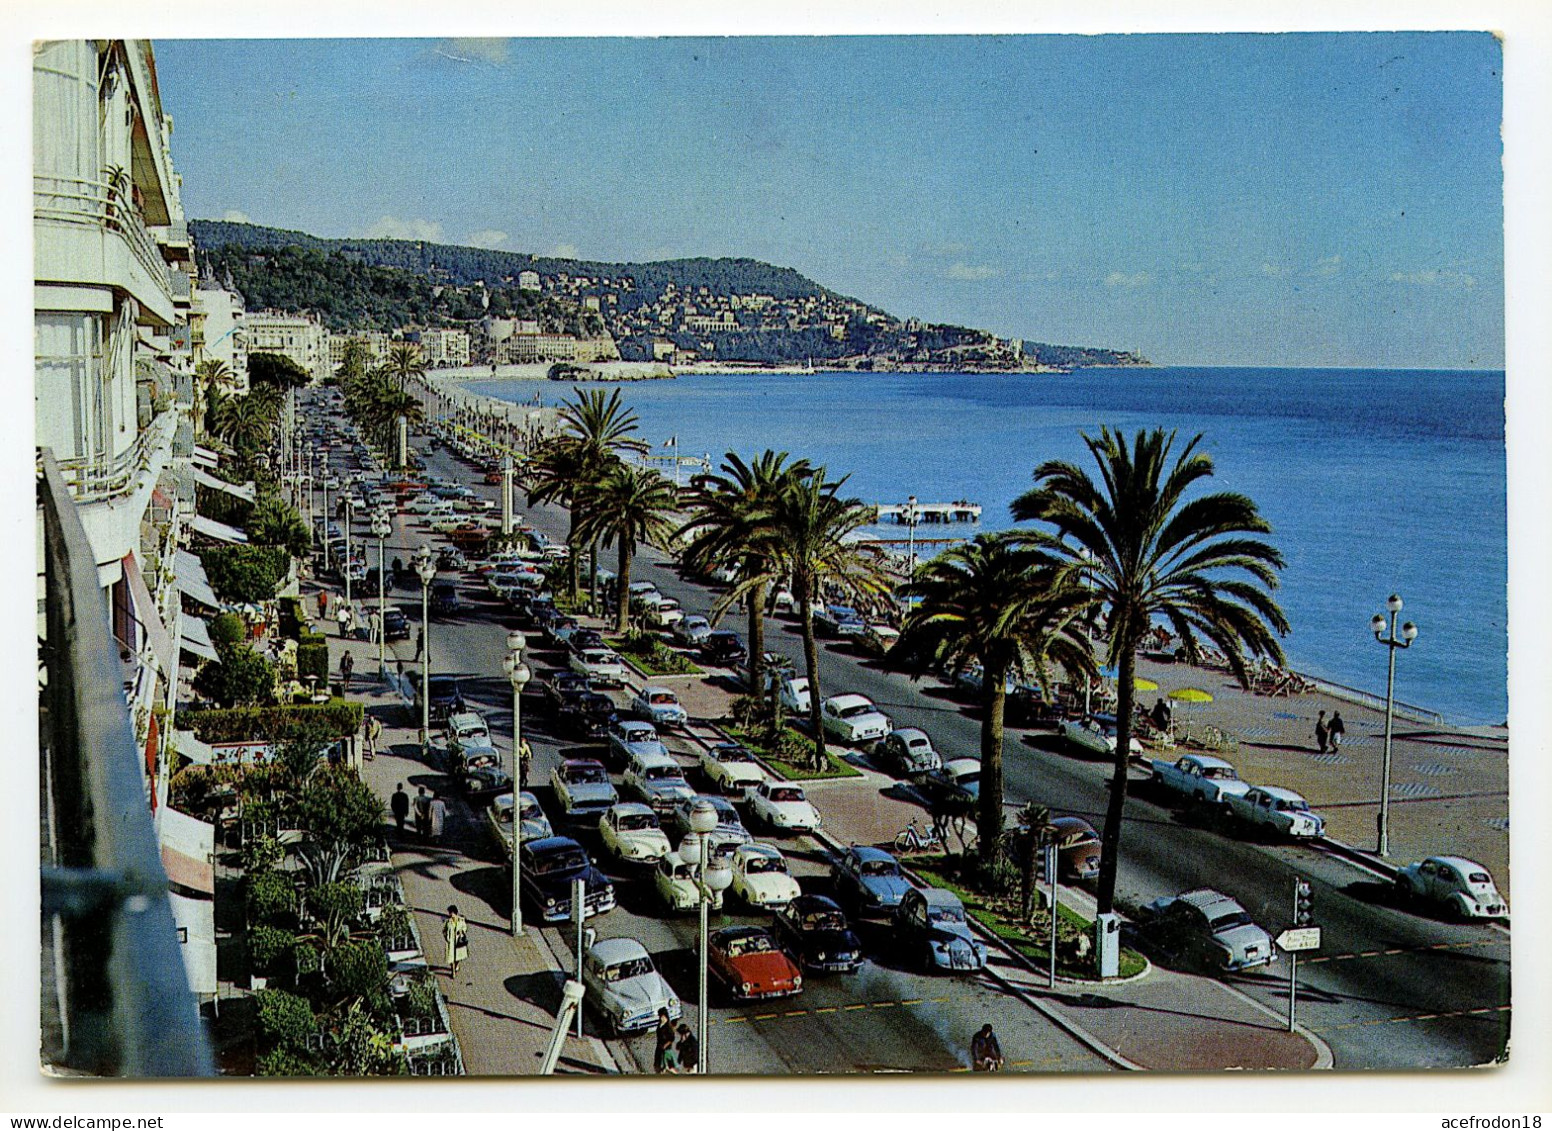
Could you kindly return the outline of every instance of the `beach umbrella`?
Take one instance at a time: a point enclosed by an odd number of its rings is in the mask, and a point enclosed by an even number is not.
[[[1133,685],[1135,691],[1156,691],[1160,688],[1157,683],[1144,677],[1135,677]]]
[[[1191,704],[1209,703],[1213,702],[1213,696],[1207,691],[1196,688],[1187,687],[1174,690],[1168,693],[1168,698],[1174,701]]]

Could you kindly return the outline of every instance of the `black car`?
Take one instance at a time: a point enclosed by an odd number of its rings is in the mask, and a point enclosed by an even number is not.
[[[824,896],[805,894],[793,899],[788,906],[778,911],[775,917],[775,926],[777,934],[789,951],[807,968],[827,972],[854,973],[861,967],[863,956],[860,940],[851,929],[841,908],[832,900]]]
[[[549,707],[557,712],[562,711],[567,705],[592,689],[587,677],[579,673],[563,670],[552,672],[542,683],[542,692]]]
[[[430,678],[429,716],[432,722],[442,722],[451,714],[465,710],[465,703],[457,677],[433,674]],[[417,714],[422,708],[420,676],[419,671],[410,671],[408,677],[414,689],[414,707]]]
[[[606,733],[609,724],[615,717],[618,710],[610,696],[589,690],[573,698],[559,709],[559,718],[572,732],[583,738],[600,738]]]
[[[710,633],[703,642],[700,649],[702,658],[708,663],[728,667],[735,667],[744,663],[747,658],[747,649],[737,633],[727,630],[718,630]]]
[[[375,566],[367,569],[364,577],[354,583],[354,592],[356,596],[365,597],[377,597],[381,591],[381,573]]]
[[[459,611],[461,605],[456,582],[439,580],[432,583],[430,595],[430,613],[438,615],[450,615]]]
[[[389,606],[383,613],[383,632],[385,640],[407,639],[410,634],[408,618],[400,608]]]
[[[578,629],[572,633],[567,642],[568,648],[574,653],[579,654],[589,649],[596,649],[606,647],[601,633],[593,629]]]
[[[573,839],[566,837],[547,837],[526,842],[521,846],[520,881],[522,894],[544,922],[558,922],[570,919],[574,880],[580,879],[585,882],[584,917],[609,911],[615,906],[615,889],[605,874],[593,865],[585,849]]]

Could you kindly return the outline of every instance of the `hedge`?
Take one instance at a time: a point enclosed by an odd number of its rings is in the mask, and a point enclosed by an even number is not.
[[[287,639],[300,640],[307,628],[300,597],[282,597],[279,601],[279,631],[281,636]]]
[[[214,591],[221,599],[245,603],[260,603],[274,598],[289,569],[290,557],[284,549],[264,546],[238,545],[207,549],[200,552],[200,558]]]
[[[317,677],[321,687],[327,684],[330,666],[327,638],[321,634],[305,631],[298,636],[296,668],[298,679],[305,681],[309,675]]]
[[[326,703],[189,710],[181,713],[180,724],[186,724],[202,742],[210,743],[260,741],[284,741],[311,724],[320,724],[333,736],[353,735],[361,728],[364,707],[362,703],[335,698]]]

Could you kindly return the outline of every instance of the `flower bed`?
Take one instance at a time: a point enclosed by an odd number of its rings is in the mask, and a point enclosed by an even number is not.
[[[777,743],[771,744],[765,732],[740,727],[735,723],[724,721],[721,727],[729,736],[751,750],[766,764],[787,780],[801,781],[862,776],[861,772],[831,750],[826,751],[827,768],[816,769],[810,764],[815,746],[812,739],[790,726],[785,727]]]
[[[704,675],[704,670],[657,638],[642,634],[606,639],[606,643],[643,676],[650,677],[689,675]]]

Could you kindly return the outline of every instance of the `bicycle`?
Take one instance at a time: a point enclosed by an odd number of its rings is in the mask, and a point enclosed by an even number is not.
[[[902,853],[915,852],[943,851],[943,843],[936,830],[930,826],[924,829],[919,827],[917,821],[913,819],[906,828],[895,837],[894,844],[895,850]]]

